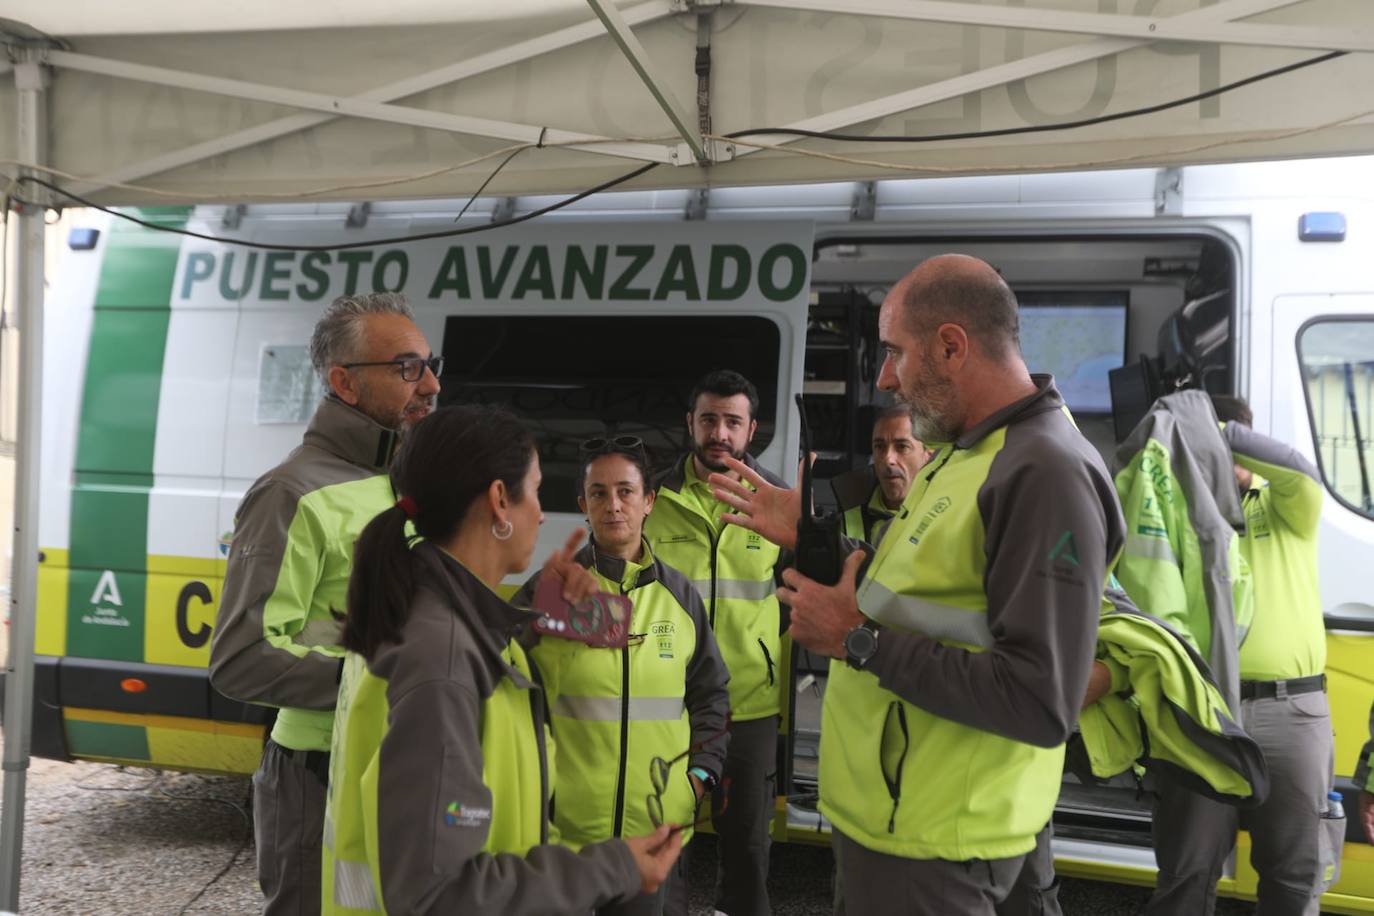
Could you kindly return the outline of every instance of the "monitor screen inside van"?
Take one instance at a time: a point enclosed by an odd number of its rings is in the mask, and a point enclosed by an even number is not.
[[[1112,405],[1108,372],[1123,365],[1126,346],[1128,295],[1127,291],[1019,292],[1021,349],[1028,367],[1032,372],[1052,374],[1071,411],[1084,414],[1110,414]]]

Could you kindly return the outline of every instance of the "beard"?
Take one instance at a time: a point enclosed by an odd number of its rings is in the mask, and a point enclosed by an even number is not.
[[[952,381],[942,377],[928,364],[921,367],[910,391],[900,390],[897,397],[912,411],[912,436],[924,443],[952,443],[959,437],[962,425],[957,408],[958,399]]]
[[[731,457],[738,461],[744,461],[745,453],[743,449],[736,451],[724,443],[708,443],[704,446],[698,442],[694,442],[693,449],[694,456],[703,466],[716,473],[729,473],[730,469],[724,464],[713,461],[708,452],[708,447],[717,446],[726,448],[729,452]]]

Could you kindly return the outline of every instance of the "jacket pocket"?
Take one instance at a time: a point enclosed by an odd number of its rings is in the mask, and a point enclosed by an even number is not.
[[[882,730],[879,758],[884,780],[892,803],[892,807],[887,827],[888,833],[895,833],[895,821],[901,798],[903,768],[909,750],[910,738],[905,709],[901,702],[893,700],[889,705]]]
[[[766,644],[762,638],[758,638],[757,641],[764,657],[767,668],[768,685],[771,687],[775,685],[775,664],[768,649]]]

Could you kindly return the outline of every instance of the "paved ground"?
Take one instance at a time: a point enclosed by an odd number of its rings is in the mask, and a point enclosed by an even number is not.
[[[168,774],[98,765],[35,761],[31,771],[21,893],[22,914],[252,914],[260,907],[245,809],[248,786],[247,779]],[[796,845],[776,848],[770,889],[779,916],[824,916],[830,912],[832,861],[829,849]],[[1134,916],[1148,895],[1147,890],[1085,881],[1066,881],[1061,895],[1066,915]],[[715,867],[714,838],[703,835],[694,840],[690,866],[693,916],[710,916],[710,889]],[[1249,904],[1223,900],[1218,916],[1240,916],[1254,911]]]

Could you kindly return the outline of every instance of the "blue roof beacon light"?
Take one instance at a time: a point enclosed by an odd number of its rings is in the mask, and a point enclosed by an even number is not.
[[[75,227],[69,230],[68,245],[71,250],[90,250],[96,247],[101,230],[94,228],[87,228]]]
[[[1343,242],[1346,237],[1346,220],[1344,214],[1339,212],[1318,212],[1304,213],[1299,220],[1299,239],[1304,242]]]

